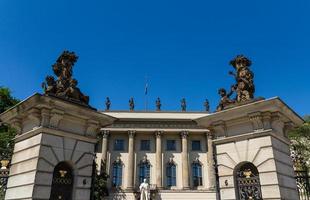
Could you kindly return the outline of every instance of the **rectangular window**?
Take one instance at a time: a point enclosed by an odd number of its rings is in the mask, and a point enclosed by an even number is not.
[[[167,182],[167,186],[169,187],[174,186],[176,186],[176,166],[173,164],[169,164],[166,169]]]
[[[140,146],[140,150],[143,151],[150,151],[150,140],[141,140]]]
[[[176,149],[176,141],[174,140],[167,140],[167,143],[166,150],[171,151],[175,151]]]
[[[199,140],[193,140],[192,143],[192,150],[195,151],[200,151],[201,149],[201,144]]]
[[[119,151],[123,151],[124,149],[124,140],[122,139],[116,139],[114,142],[114,150]]]
[[[198,163],[194,163],[192,166],[193,179],[193,183],[194,187],[202,186],[202,166]]]

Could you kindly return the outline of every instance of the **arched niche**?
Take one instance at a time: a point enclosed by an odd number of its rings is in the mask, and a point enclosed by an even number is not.
[[[236,199],[241,200],[262,200],[261,188],[259,176],[259,173],[256,166],[253,164],[249,162],[242,162],[237,165],[234,170],[234,176],[236,195]]]
[[[55,166],[53,174],[52,185],[51,189],[50,200],[72,200],[73,180],[74,182],[73,170],[72,166],[69,163],[65,162],[60,162]]]

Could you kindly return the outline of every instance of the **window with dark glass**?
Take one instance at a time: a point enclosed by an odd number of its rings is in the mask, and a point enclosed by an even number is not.
[[[176,149],[176,141],[174,140],[167,140],[167,145],[166,150],[171,151],[177,150]]]
[[[140,146],[140,150],[145,151],[149,151],[150,149],[150,140],[141,140]]]
[[[200,163],[198,162],[194,162],[192,165],[193,182],[194,187],[201,186],[202,186],[202,167]]]
[[[120,139],[116,139],[114,142],[114,150],[119,151],[123,151],[124,149],[124,140]]]
[[[195,151],[200,151],[201,149],[201,142],[198,140],[193,140],[192,143],[192,150]]]
[[[118,187],[122,185],[122,165],[119,161],[118,163],[114,163],[113,165],[113,169],[112,173],[113,175],[112,180],[112,184],[114,187]]]
[[[145,180],[143,179],[147,179],[148,183],[150,180],[150,166],[149,162],[141,162],[139,168],[139,178],[140,184]]]
[[[166,168],[167,184],[168,187],[175,186],[176,186],[176,165],[173,163],[168,163]]]

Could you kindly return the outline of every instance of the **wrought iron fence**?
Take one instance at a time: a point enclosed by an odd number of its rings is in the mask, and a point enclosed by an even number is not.
[[[0,170],[0,199],[4,199],[5,194],[7,187],[7,182],[9,174],[9,170],[1,161],[2,166]]]
[[[310,200],[310,186],[309,181],[310,183],[310,178],[308,172],[308,170],[298,170],[296,171],[295,171],[297,186],[298,191],[300,199],[301,200]]]

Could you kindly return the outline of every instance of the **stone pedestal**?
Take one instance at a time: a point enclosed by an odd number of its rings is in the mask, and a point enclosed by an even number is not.
[[[43,96],[35,94],[0,116],[1,120],[12,125],[19,131],[15,140],[15,144],[10,171],[5,199],[7,200],[16,199],[50,199],[52,182],[55,181],[55,174],[62,178],[68,177],[67,171],[55,171],[55,166],[63,162],[72,169],[72,191],[71,193],[72,199],[80,199],[86,200],[90,198],[90,193],[95,146],[97,142],[96,135],[101,126],[112,123],[113,119],[86,107],[67,102],[56,98]]]

